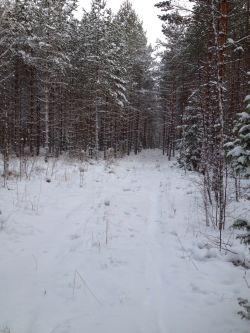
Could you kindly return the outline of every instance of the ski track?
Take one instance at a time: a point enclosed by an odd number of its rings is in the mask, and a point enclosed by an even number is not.
[[[196,261],[192,256],[193,242],[197,242],[198,231],[204,228],[199,205],[199,193],[194,183],[194,176],[185,174],[157,152],[143,152],[139,157],[129,157],[108,168],[102,163],[90,166],[84,176],[84,186],[80,189],[77,169],[69,172],[69,179],[65,182],[57,175],[49,184],[40,179],[26,185],[34,187],[30,194],[31,199],[37,194],[38,188],[42,185],[38,213],[27,208],[27,202],[22,200],[14,210],[15,191],[1,190],[0,203],[13,212],[4,230],[0,232],[0,327],[9,326],[12,333],[196,333],[232,333],[248,333],[248,325],[237,316],[237,298],[248,291],[241,280],[243,272],[227,263],[215,261]],[[108,224],[108,240],[106,245],[106,229]]]

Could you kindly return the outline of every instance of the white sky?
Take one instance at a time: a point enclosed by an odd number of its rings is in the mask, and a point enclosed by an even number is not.
[[[153,46],[158,38],[163,39],[163,36],[161,32],[161,26],[162,24],[160,20],[157,16],[161,12],[157,8],[153,7],[156,2],[157,4],[157,0],[131,0],[131,2],[140,19],[142,19],[144,24],[144,28],[147,33],[148,40]],[[107,6],[113,9],[115,13],[118,10],[123,0],[107,0]],[[91,0],[79,0],[79,5],[88,11]]]

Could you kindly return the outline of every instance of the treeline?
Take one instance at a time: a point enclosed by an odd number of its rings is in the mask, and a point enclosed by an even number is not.
[[[213,222],[219,225],[222,230],[225,222],[225,211],[227,200],[227,179],[229,172],[235,179],[236,198],[239,198],[239,178],[250,176],[250,99],[249,92],[250,70],[250,0],[196,0],[188,2],[189,7],[183,8],[177,1],[159,1],[156,5],[161,11],[160,17],[163,22],[163,29],[166,39],[165,50],[161,61],[160,94],[162,106],[162,122],[165,128],[162,132],[163,150],[170,157],[174,155],[177,148],[180,152],[179,159],[182,166],[187,169],[201,172],[204,176],[204,199],[206,211],[207,223]]]
[[[125,1],[115,16],[103,0],[92,0],[90,12],[83,11],[81,20],[75,18],[77,0],[5,0],[0,3],[0,147],[5,163],[5,171],[7,171],[9,156],[36,155],[43,154],[46,160],[51,156],[58,156],[65,152],[76,156],[83,152],[95,158],[101,152],[105,156],[107,149],[112,148],[115,154],[129,154],[132,150],[136,153],[142,149],[154,146],[154,118],[153,109],[155,101],[155,83],[152,75],[153,61],[151,55],[152,51],[148,44],[141,22],[129,2]]]

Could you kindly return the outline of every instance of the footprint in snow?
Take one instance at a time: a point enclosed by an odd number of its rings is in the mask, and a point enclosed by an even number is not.
[[[199,294],[207,295],[209,293],[205,291],[200,289],[199,287],[192,283],[190,285],[193,292],[195,292]]]
[[[73,240],[79,239],[80,237],[80,235],[78,234],[72,234],[71,236],[70,234],[70,239]]]
[[[51,333],[67,333],[71,332],[71,326],[68,324],[62,326],[60,325],[59,325],[52,330]]]
[[[115,267],[119,266],[123,265],[122,266],[127,264],[127,262],[122,260],[112,258],[111,256],[109,259],[109,263],[113,266]]]
[[[176,237],[178,236],[177,232],[174,230],[170,232],[170,234]]]
[[[132,190],[129,188],[124,188],[123,190],[124,192],[128,192]]]

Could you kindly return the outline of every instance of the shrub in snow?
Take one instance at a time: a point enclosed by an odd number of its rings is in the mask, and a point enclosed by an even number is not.
[[[247,220],[243,219],[237,219],[233,224],[233,228],[238,229],[240,229],[245,228],[250,229],[250,226]]]
[[[235,140],[231,142],[228,142],[225,146],[228,151],[227,156],[231,162],[233,167],[238,175],[241,175],[247,178],[250,178],[250,94],[245,99],[246,106],[246,110],[243,112],[238,114],[238,119],[236,122],[234,130]]]
[[[7,327],[5,327],[1,328],[0,326],[0,333],[11,333],[10,329]]]
[[[238,219],[233,223],[232,227],[235,229],[243,230],[245,232],[235,237],[238,239],[243,243],[247,245],[248,244],[250,244],[250,222],[244,219]]]
[[[238,312],[238,314],[243,318],[241,319],[245,319],[250,320],[250,302],[246,299],[239,298],[238,301],[239,301],[239,305],[244,308],[243,309],[243,310]]]
[[[8,170],[7,174],[5,175],[9,178],[19,178],[20,177],[20,173],[18,171],[14,170]],[[4,174],[1,175],[4,176]]]
[[[2,211],[0,209],[0,231],[4,229],[5,220],[4,219],[2,215]]]
[[[233,223],[232,228],[239,230],[243,230],[241,231],[243,232],[235,237],[240,240],[242,244],[243,243],[247,245],[250,244],[250,222],[245,219],[238,219]],[[228,259],[236,266],[241,266],[247,269],[250,269],[250,262],[249,255],[242,253],[232,254],[231,252]]]

